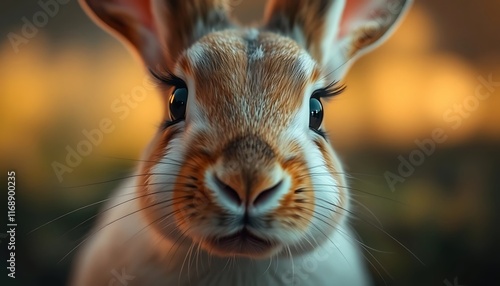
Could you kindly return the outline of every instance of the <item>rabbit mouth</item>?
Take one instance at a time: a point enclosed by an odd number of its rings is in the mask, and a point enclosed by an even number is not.
[[[245,228],[235,233],[227,236],[215,237],[212,238],[207,241],[210,246],[211,251],[222,256],[231,256],[238,255],[256,258],[268,256],[277,249],[279,245],[277,242],[262,238],[252,233],[247,229]]]

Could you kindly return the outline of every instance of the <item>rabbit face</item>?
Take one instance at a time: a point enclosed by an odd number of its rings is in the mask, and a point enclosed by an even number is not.
[[[175,123],[164,129],[153,150],[149,163],[141,173],[145,174],[143,191],[145,212],[163,234],[168,236],[177,231],[202,245],[208,251],[221,255],[240,255],[258,257],[271,255],[286,247],[302,244],[320,237],[320,232],[328,234],[342,218],[348,202],[343,182],[338,162],[321,132],[310,126],[311,116],[310,102],[316,90],[326,86],[321,70],[312,58],[291,39],[271,33],[250,29],[215,32],[202,38],[181,55],[175,69],[186,84],[188,95],[185,120]],[[153,202],[159,202],[158,207],[147,208]]]
[[[349,213],[349,197],[340,164],[321,130],[322,113],[321,98],[337,94],[341,91],[334,83],[341,79],[354,59],[383,40],[412,1],[406,0],[293,0],[271,0],[267,6],[264,23],[255,30],[234,25],[228,16],[227,3],[223,0],[81,0],[89,11],[131,44],[154,75],[168,86],[165,96],[167,122],[152,142],[141,167],[140,186],[137,190],[141,211],[153,231],[170,242],[195,242],[210,253],[222,256],[268,257],[283,252],[299,252],[314,248],[329,238]]]

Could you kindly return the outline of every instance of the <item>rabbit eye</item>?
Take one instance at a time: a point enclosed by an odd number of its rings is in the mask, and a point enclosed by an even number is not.
[[[323,107],[321,102],[319,98],[313,97],[311,97],[310,102],[310,112],[309,127],[317,131],[320,127],[323,119]]]
[[[185,117],[187,101],[188,97],[188,91],[186,87],[176,87],[170,97],[169,104],[170,115],[172,120],[177,120],[182,119]]]

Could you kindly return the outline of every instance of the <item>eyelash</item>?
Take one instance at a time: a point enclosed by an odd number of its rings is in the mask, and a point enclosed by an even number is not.
[[[341,85],[340,86],[338,81],[333,81],[327,86],[323,88],[317,90],[313,92],[312,97],[320,98],[329,99],[338,95],[345,91],[346,87],[347,86],[343,84]]]
[[[182,88],[186,88],[187,87],[185,82],[180,78],[176,76],[172,73],[169,71],[165,71],[159,72],[154,70],[150,68],[149,70],[154,79],[158,81],[161,85],[162,84],[172,87]]]
[[[345,83],[339,86],[338,81],[332,81],[330,84],[323,88],[315,90],[312,95],[311,98],[323,99],[327,100],[340,94],[345,91],[346,87]],[[324,130],[320,129],[309,128],[311,129],[311,130],[327,140],[327,134]]]
[[[171,87],[182,88],[186,88],[186,84],[183,80],[167,70],[162,72],[158,72],[150,68],[149,70],[154,79],[160,83]],[[329,99],[340,94],[345,91],[347,85],[338,85],[339,81],[332,81],[330,84],[323,88],[315,90],[311,97]],[[174,124],[178,122],[172,121],[167,120],[163,125],[163,130]],[[322,130],[313,130],[322,137],[326,138],[326,133]]]
[[[164,71],[160,73],[150,68],[149,70],[154,79],[165,85],[170,86],[181,88],[185,88],[186,84],[183,80],[175,75],[169,71]],[[340,94],[345,91],[347,85],[338,85],[339,81],[333,81],[327,86],[318,90],[314,91],[312,97],[329,99]]]
[[[149,68],[149,71],[155,81],[156,80],[159,84],[164,85],[169,87],[182,88],[187,88],[186,83],[180,78],[174,75],[174,74],[167,70],[159,72]],[[161,125],[161,130],[165,130],[174,125],[182,121],[182,119],[173,120],[167,119]]]
[[[328,136],[327,132],[322,129],[316,129],[310,128],[311,130],[322,137],[326,140],[327,140]]]

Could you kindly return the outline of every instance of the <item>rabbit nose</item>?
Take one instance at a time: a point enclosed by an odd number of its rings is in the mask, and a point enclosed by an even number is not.
[[[252,203],[254,207],[258,207],[263,205],[279,194],[279,190],[283,187],[283,180],[280,180],[279,182],[269,187],[256,192],[256,194],[255,198]]]
[[[242,199],[239,193],[233,188],[228,184],[227,184],[220,179],[216,174],[214,177],[216,184],[218,188],[216,189],[222,194],[230,201],[238,206],[242,204]]]
[[[216,195],[220,197],[220,202],[230,208],[242,206],[248,209],[260,209],[271,208],[286,191],[289,186],[286,173],[278,162],[277,157],[271,146],[259,137],[255,136],[244,136],[228,143],[214,166],[213,171],[210,177],[211,187]]]
[[[254,187],[247,187],[247,190],[237,191],[237,189],[241,190],[246,188],[245,187],[235,188],[231,187],[229,182],[227,183],[225,182],[216,175],[214,175],[214,180],[217,187],[215,191],[220,193],[220,195],[224,196],[226,200],[233,204],[237,206],[241,206],[243,204],[247,206],[259,207],[263,206],[272,201],[279,196],[280,190],[282,190],[284,186],[284,180],[280,179],[277,183],[270,183],[258,184]],[[248,186],[250,184],[244,184]],[[231,179],[227,180],[230,181]]]

